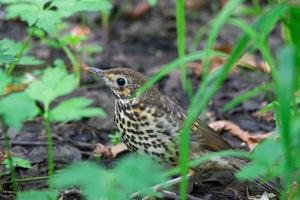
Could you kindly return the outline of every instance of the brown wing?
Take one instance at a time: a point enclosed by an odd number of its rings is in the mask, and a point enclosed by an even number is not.
[[[191,134],[192,134],[191,138],[198,140],[201,148],[204,149],[211,151],[216,151],[232,149],[232,146],[221,136],[213,129],[200,120],[196,120],[191,128]],[[170,98],[168,96],[165,100],[165,101],[168,106],[173,112],[173,117],[177,117],[177,121],[181,121],[182,124],[186,117],[186,111],[177,103]]]
[[[232,146],[221,136],[213,129],[207,125],[203,122],[199,120],[195,121],[192,128],[192,134],[195,134],[199,136],[199,141],[202,148],[205,149],[212,151],[216,151],[232,149]]]

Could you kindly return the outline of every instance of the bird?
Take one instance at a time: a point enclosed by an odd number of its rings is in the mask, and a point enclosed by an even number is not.
[[[92,67],[88,67],[88,70],[100,77],[113,93],[115,97],[115,109],[114,120],[122,141],[130,151],[148,155],[154,159],[168,166],[177,166],[179,163],[179,150],[180,134],[184,121],[187,117],[186,110],[170,97],[162,93],[159,89],[154,86],[150,87],[140,95],[136,95],[139,88],[145,84],[148,80],[146,76],[132,69],[123,67],[113,68],[104,70],[99,68]],[[206,155],[211,152],[234,149],[223,137],[201,120],[197,119],[190,128],[190,139],[189,143],[190,153],[189,158],[194,159]],[[204,164],[203,168],[220,169],[228,169],[236,171],[242,168],[248,161],[236,157],[222,158],[218,157]],[[259,178],[255,182],[261,185],[266,189],[274,194],[278,194],[278,189],[271,183],[263,183]]]

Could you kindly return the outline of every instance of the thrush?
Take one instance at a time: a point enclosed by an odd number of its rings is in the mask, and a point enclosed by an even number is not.
[[[120,134],[122,141],[127,147],[131,151],[150,155],[151,157],[168,165],[178,165],[179,159],[179,136],[183,123],[186,118],[186,110],[168,96],[162,93],[154,86],[150,88],[140,95],[135,95],[139,88],[147,82],[147,77],[138,72],[128,68],[116,68],[105,70],[90,67],[89,70],[99,76],[111,90],[116,97],[115,104],[115,113],[114,120]],[[200,120],[196,120],[190,129],[190,160],[205,155],[210,152],[232,149],[232,146],[219,134],[213,129]],[[236,158],[218,158],[206,163],[207,168],[220,168],[236,170],[240,169],[247,161]],[[271,183],[261,184],[268,190],[274,193],[278,192]],[[262,183],[258,179],[257,182]]]

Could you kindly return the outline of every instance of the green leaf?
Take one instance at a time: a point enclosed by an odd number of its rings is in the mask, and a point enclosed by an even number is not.
[[[23,93],[15,93],[0,99],[0,116],[4,122],[4,123],[17,129],[20,129],[23,122],[33,117],[38,113],[38,109],[35,103],[26,93],[22,92]]]
[[[2,93],[3,94],[5,88],[11,81],[11,77],[10,77],[6,75],[5,74],[1,68],[0,71],[0,97]]]
[[[283,156],[282,153],[283,153],[280,142],[279,144],[279,141],[276,141],[272,138],[268,138],[262,142],[251,152],[250,157],[253,161],[254,160],[260,164],[266,166],[264,167],[269,167],[273,165],[276,161],[278,161],[281,156]]]
[[[14,56],[10,54],[9,55],[8,48],[5,47],[4,42],[2,39],[0,42],[0,64],[3,63],[10,63],[14,60]]]
[[[43,10],[43,11],[39,13],[37,23],[36,21],[36,26],[43,29],[47,32],[50,33],[55,30],[56,23],[57,24],[61,22],[61,19],[59,15],[57,15],[57,12],[50,10]],[[50,19],[52,20],[49,20]]]
[[[63,68],[59,67],[54,67],[56,68],[49,68],[45,70],[43,75],[41,79],[40,80],[36,80],[30,84],[29,88],[27,89],[27,93],[34,99],[41,102],[46,105],[48,105],[56,98],[60,96],[65,95],[73,91],[76,87],[77,86],[75,76],[73,75],[69,75]]]
[[[50,121],[57,122],[64,122],[74,120],[78,120],[84,117],[92,117],[96,116],[105,117],[106,115],[104,111],[102,109],[98,108],[87,108],[92,102],[91,100],[81,97],[78,97],[67,100],[66,100],[61,103],[53,109],[50,112]]]
[[[109,174],[101,167],[95,165],[95,164],[87,162],[80,162],[70,166],[65,169],[61,170],[51,181],[50,179],[50,185],[56,188],[66,188],[75,186],[79,186],[83,191],[88,200],[109,199],[108,196],[107,190],[112,189],[111,186],[112,186],[111,181],[109,178]]]
[[[7,48],[7,53],[12,55],[16,55],[20,50],[22,47],[22,42],[18,42],[11,39],[6,38],[2,40],[2,43],[5,48]],[[27,48],[24,52],[26,54],[29,50],[30,52],[30,48]]]
[[[138,191],[143,194],[150,194],[153,192],[149,189],[153,186],[159,183],[162,183],[166,181],[166,177],[163,175],[163,171],[161,167],[150,158],[145,156],[131,156],[122,160],[114,170],[115,177],[118,177],[118,183],[121,188],[123,193],[127,194],[128,196],[133,193]],[[149,178],[149,173],[151,173],[151,178]]]
[[[273,87],[273,84],[269,83],[270,84],[263,84],[252,89],[248,91],[247,91],[240,95],[236,97],[232,100],[226,104],[224,106],[224,110],[226,111],[231,109],[238,105],[244,101],[246,101],[248,99],[258,95],[269,90]]]
[[[2,3],[6,5],[7,18],[13,18],[20,17],[22,21],[27,22],[29,26],[35,25],[36,27],[41,28],[50,33],[55,30],[55,26],[61,22],[62,18],[69,17],[79,12],[86,11],[96,11],[109,12],[112,6],[109,0],[55,0],[51,1],[45,0],[2,0]],[[50,9],[54,7],[56,9]]]
[[[157,4],[157,0],[147,0],[148,4],[152,7],[153,7]]]
[[[13,166],[16,167],[26,168],[28,169],[32,167],[30,161],[27,160],[22,158],[16,157],[11,157],[11,158],[13,162]],[[9,159],[5,159],[3,162],[3,163],[7,169],[10,169],[9,163]]]
[[[273,111],[278,107],[279,107],[279,105],[278,101],[272,101],[272,102],[268,104],[259,110],[259,112],[264,113],[274,110]]]
[[[41,60],[36,58],[37,57],[29,56],[22,56],[18,62],[18,65],[40,65],[44,63],[45,62]]]
[[[48,190],[44,191],[31,191],[19,192],[17,195],[16,200],[53,200],[57,199],[58,193],[57,191],[51,190]]]
[[[111,132],[108,136],[111,144],[115,145],[121,143],[121,140],[120,133],[116,131],[117,132],[112,133]]]
[[[258,177],[265,175],[265,174],[267,170],[265,167],[266,166],[259,165],[255,163],[250,163],[244,167],[239,171],[236,173],[236,177],[239,179],[244,180],[253,180],[257,178]]]
[[[61,170],[59,174],[50,181],[50,186],[60,189],[75,186],[79,186],[87,198],[87,200],[112,199],[129,199],[129,195],[136,191],[145,194],[149,194],[151,193],[149,188],[157,184],[165,181],[165,176],[163,175],[162,168],[157,165],[153,160],[147,157],[132,157],[125,157],[113,170],[105,170],[101,167],[89,162],[81,162],[70,166],[65,169]],[[150,173],[152,177],[148,177]]]
[[[10,39],[3,39],[2,42],[3,46],[7,48],[7,54],[13,55],[14,58],[21,50],[23,45],[23,43],[22,42],[18,42]],[[19,59],[18,64],[21,65],[39,65],[43,63],[43,61],[36,58],[37,57],[31,56],[27,56],[26,54],[32,49],[29,47],[27,47],[24,52],[22,57]],[[0,65],[1,63],[1,58],[0,60]]]
[[[102,1],[96,0],[77,0],[77,7],[78,11],[91,11],[98,12],[96,11],[104,12],[108,12],[112,9],[112,5],[110,1],[111,0],[100,0]]]
[[[261,143],[251,152],[250,157],[252,161],[252,162],[247,165],[239,171],[236,175],[238,178],[242,179],[253,180],[256,178],[264,176],[274,176],[279,175],[279,173],[281,169],[280,161],[283,156],[283,152],[280,144],[279,141],[276,141],[272,138],[268,138]]]

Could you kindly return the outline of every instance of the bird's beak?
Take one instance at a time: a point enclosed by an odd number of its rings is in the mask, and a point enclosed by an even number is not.
[[[104,70],[97,68],[91,67],[86,68],[91,72],[102,78],[103,78],[103,74]]]

